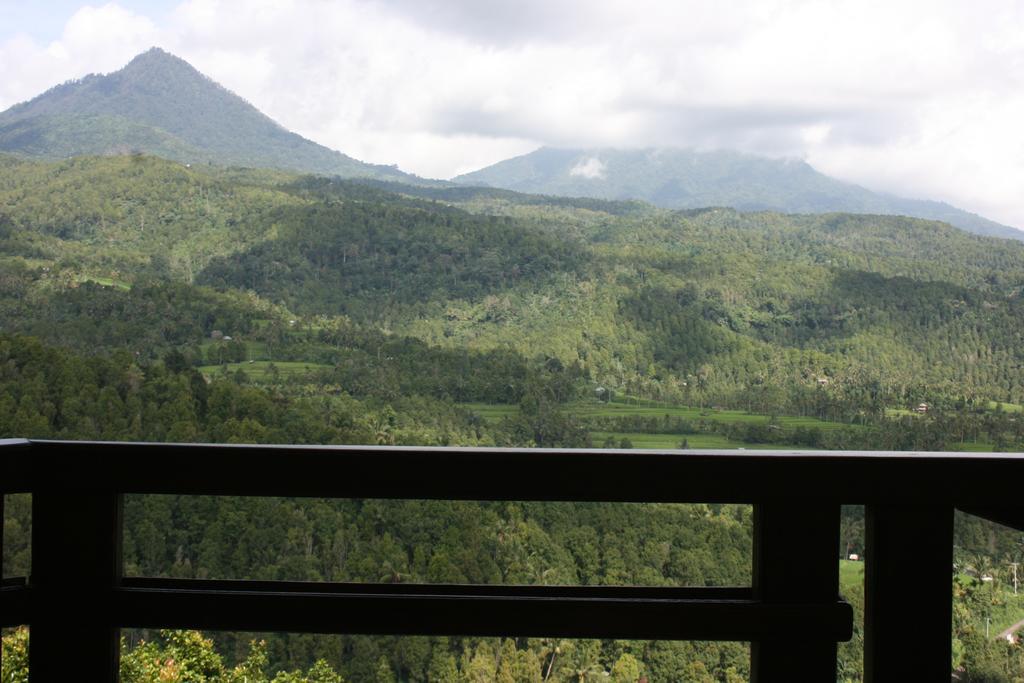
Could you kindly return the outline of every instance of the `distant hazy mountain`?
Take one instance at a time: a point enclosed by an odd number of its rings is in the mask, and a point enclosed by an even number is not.
[[[114,154],[138,151],[182,162],[265,167],[352,177],[369,177],[409,181],[415,178],[392,167],[364,163],[290,132],[239,97],[200,73],[185,61],[156,47],[136,57],[119,71],[105,75],[93,75],[55,87],[29,101],[14,106],[0,114],[0,151],[41,158],[56,159],[72,156]]]
[[[608,199],[641,199],[666,208],[689,208],[724,206],[745,210],[772,210],[789,213],[843,212],[902,215],[944,221],[972,233],[1024,240],[1024,232],[940,202],[908,199],[879,193],[823,175],[801,160],[764,158],[730,151],[701,152],[683,149],[618,150],[614,149],[579,150],[544,148],[456,178],[457,183],[496,187],[523,192]]]

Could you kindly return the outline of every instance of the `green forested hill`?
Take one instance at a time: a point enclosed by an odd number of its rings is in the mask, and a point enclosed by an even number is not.
[[[0,436],[226,442],[629,447],[630,439],[657,435],[668,448],[710,442],[718,446],[905,449],[1024,449],[1024,309],[1024,244],[971,235],[937,222],[878,215],[796,215],[716,209],[672,211],[636,202],[553,198],[480,188],[428,188],[179,163],[131,154],[47,162],[0,156]],[[133,498],[126,504],[126,568],[137,574],[329,580],[711,585],[749,581],[750,515],[746,506],[560,506],[556,504]],[[189,680],[190,672],[164,663],[203,659],[222,681],[351,681],[496,680],[570,682],[587,670],[613,681],[742,681],[749,660],[742,644],[277,636],[250,648],[244,635],[145,634],[125,658],[125,681]],[[1019,559],[1020,535],[961,519],[955,556],[965,567]],[[978,633],[984,596],[976,586],[958,596],[958,661],[979,671],[1001,653]],[[24,573],[28,556],[29,508],[20,498],[7,507],[8,571]],[[23,661],[25,631],[5,638],[4,667]],[[841,648],[844,676],[859,681],[859,643]],[[854,512],[843,523],[843,549],[857,551],[863,543]],[[842,587],[856,605],[857,587]]]
[[[298,312],[309,314],[354,314],[361,318],[374,317],[382,304],[422,303],[452,299],[475,299],[525,283],[530,287],[544,286],[554,274],[579,271],[588,258],[580,245],[561,241],[544,232],[521,226],[509,219],[479,216],[440,207],[429,209],[397,206],[387,203],[344,202],[334,205],[321,203],[271,215],[277,227],[275,237],[248,250],[213,260],[203,272],[198,281],[221,288],[232,287],[251,289]]]
[[[972,233],[1024,240],[1024,232],[940,202],[909,199],[878,193],[825,176],[801,160],[765,158],[726,150],[708,151],[667,148],[636,150],[608,149],[565,149],[543,148],[455,178],[455,182],[533,193],[609,199],[635,199],[674,209],[725,206],[743,210],[768,210],[795,213],[849,212],[854,213],[902,215],[945,221]]]
[[[790,410],[825,377],[832,393],[878,387],[901,404],[920,394],[1018,402],[1024,392],[1020,293],[1024,287],[1024,245],[969,235],[943,224],[901,217],[836,214],[801,216],[716,209],[674,212],[631,204],[569,202],[507,193],[409,190],[410,196],[356,183],[307,179],[282,173],[190,168],[148,157],[129,156],[44,163],[6,159],[0,166],[0,240],[6,265],[3,329],[26,331],[82,322],[76,302],[106,302],[100,328],[128,315],[146,340],[180,317],[168,312],[159,323],[143,326],[139,298],[193,284],[220,291],[222,300],[245,300],[263,321],[344,317],[356,324],[406,335],[443,347],[485,351],[509,347],[528,358],[542,354],[579,367],[595,382],[652,398],[689,401],[698,390],[707,401],[733,405],[756,384]],[[215,326],[182,323],[194,338],[160,331],[151,353],[185,342],[197,347]],[[198,302],[217,299],[211,290],[170,298]],[[89,281],[101,293],[86,296],[81,290]],[[256,325],[249,334],[266,336],[270,327]]]
[[[276,168],[333,175],[412,180],[394,167],[367,164],[322,146],[285,129],[244,100],[203,75],[186,62],[156,47],[138,56],[119,71],[104,75],[90,75],[80,80],[59,85],[29,101],[14,106],[0,114],[0,151],[50,160],[82,155],[119,154],[138,151],[188,163],[209,163]]]

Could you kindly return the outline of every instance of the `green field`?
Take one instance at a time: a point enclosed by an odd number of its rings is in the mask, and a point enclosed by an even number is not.
[[[1016,413],[1024,411],[1024,405],[1013,403],[990,401],[989,400],[988,405],[989,410],[1000,410],[1011,413]]]
[[[461,403],[461,407],[478,415],[488,421],[498,421],[506,417],[511,418],[517,414],[519,409],[517,405],[506,404],[466,403]]]
[[[865,565],[863,561],[853,561],[840,559],[840,593],[845,588],[856,586],[863,586]]]
[[[727,410],[658,404],[647,401],[614,401],[607,403],[596,401],[577,401],[566,406],[566,411],[579,418],[640,416],[661,418],[667,415],[695,422],[700,420],[734,424],[765,424],[770,418],[766,415],[737,410]],[[620,440],[624,437],[630,440],[634,448],[676,449],[685,437],[689,448],[788,448],[784,444],[759,445],[733,441],[722,435],[708,434],[628,433],[596,431],[590,433],[594,444],[600,446],[610,434]],[[860,429],[859,425],[825,421],[812,417],[786,416],[775,416],[771,423],[788,428],[815,428],[825,431],[846,428]],[[516,415],[519,406],[506,404],[465,403],[461,405],[489,421],[495,421]],[[950,450],[969,452],[993,452],[992,443],[978,441],[949,445]],[[918,415],[910,410],[888,409],[887,414],[891,417],[903,414]],[[1019,404],[1002,403],[1002,409],[1008,412],[1024,410]],[[994,410],[997,404],[992,401],[989,408]]]
[[[624,438],[628,439],[634,449],[652,449],[663,450],[680,448],[680,444],[685,438],[688,449],[762,449],[787,448],[788,446],[776,444],[768,445],[752,444],[731,440],[722,435],[712,434],[689,434],[683,435],[671,434],[616,432],[593,431],[590,435],[594,446],[602,446],[609,436],[620,442]]]
[[[737,410],[701,409],[700,408],[643,402],[639,404],[613,401],[609,403],[594,401],[579,401],[567,404],[566,411],[579,418],[598,417],[663,417],[667,415],[694,421],[703,420],[727,423],[738,423],[751,424],[768,422],[769,416]],[[775,416],[773,423],[781,426],[793,428],[800,427],[827,430],[846,428],[853,426],[844,423],[830,422],[811,417],[785,416]],[[466,403],[461,406],[489,420],[495,420],[515,415],[519,406],[506,404]]]
[[[1016,403],[991,401],[987,401],[986,406],[987,410],[994,411],[1000,410],[1007,413],[1018,413],[1024,411],[1024,405]],[[914,410],[903,408],[886,408],[885,413],[887,417],[898,417],[910,415],[920,415]]]
[[[950,450],[965,452],[992,452],[996,450],[992,443],[984,442],[965,442],[958,444],[950,444]]]
[[[254,341],[246,340],[242,342],[246,348],[247,360],[253,360],[258,362],[269,361],[266,345],[263,341]],[[210,339],[206,339],[199,344],[199,348],[205,358],[211,359],[211,353],[216,356],[216,345],[226,343]],[[304,364],[316,365],[314,363],[307,363],[304,361],[297,361]]]
[[[579,401],[567,405],[566,411],[579,418],[615,417],[632,417],[636,416],[661,418],[667,416],[694,421],[703,420],[723,423],[764,424],[769,420],[769,416],[734,410],[703,409],[646,402],[615,402]],[[723,435],[701,433],[693,434],[617,432],[594,431],[590,433],[594,446],[601,446],[610,436],[619,441],[626,437],[635,449],[678,449],[685,438],[688,448],[699,449],[734,449],[743,448],[760,449],[793,447],[782,444],[760,445],[734,441]],[[518,413],[518,406],[505,404],[466,403],[460,405],[490,422],[513,417]],[[822,421],[811,417],[776,416],[772,423],[791,428],[801,427],[829,430],[851,426],[840,423]]]
[[[241,369],[253,381],[265,381],[273,378],[272,366],[276,368],[279,378],[290,378],[307,374],[323,369],[330,369],[329,365],[305,362],[285,361],[252,361],[240,363],[229,363],[221,365],[210,365],[202,366],[198,369],[204,376],[211,377],[224,373],[232,374]]]
[[[567,411],[581,418],[594,417],[626,417],[635,416],[658,417],[670,416],[694,421],[703,420],[726,423],[761,424],[766,423],[770,416],[738,410],[701,409],[693,407],[659,404],[624,402],[613,401],[609,403],[594,401],[570,403]],[[846,428],[852,426],[844,423],[830,422],[811,417],[785,416],[775,416],[773,423],[783,427],[795,428],[800,427],[827,430]]]
[[[123,291],[127,291],[131,289],[131,285],[122,281],[116,280],[112,278],[88,275],[83,275],[78,278],[78,282],[91,282],[108,287],[114,287]]]

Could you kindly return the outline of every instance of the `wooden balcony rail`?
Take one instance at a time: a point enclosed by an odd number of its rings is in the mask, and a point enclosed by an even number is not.
[[[137,627],[340,633],[728,640],[751,641],[752,679],[759,682],[836,680],[836,643],[852,637],[852,610],[838,595],[839,505],[866,504],[865,670],[868,681],[949,681],[951,654],[952,513],[955,507],[1024,529],[1019,485],[1024,479],[1024,455],[884,452],[696,451],[654,453],[647,451],[362,447],[237,446],[0,440],[0,492],[32,492],[32,573],[27,579],[6,581],[0,591],[0,626],[29,624],[31,681],[117,681],[119,628]],[[124,577],[121,565],[122,495],[156,494],[410,499],[750,503],[754,505],[753,581],[750,587],[698,588],[400,585],[186,580]]]

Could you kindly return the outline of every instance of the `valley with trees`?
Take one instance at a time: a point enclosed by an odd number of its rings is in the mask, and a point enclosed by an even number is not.
[[[641,203],[543,197],[487,188],[431,187],[179,162],[133,154],[48,161],[0,156],[0,437],[188,442],[477,446],[947,450],[1024,450],[1024,244],[968,234],[945,224],[903,217],[842,214],[796,215],[717,208],[677,211]],[[751,579],[751,512],[748,506],[314,500],[135,496],[125,502],[125,566],[131,575],[324,581],[692,586],[746,585]],[[312,683],[387,681],[739,681],[750,675],[746,644],[125,632],[122,680]],[[984,637],[985,618],[1018,621],[1024,610],[1009,588],[1007,567],[1024,554],[1024,535],[960,515],[956,532],[955,657],[967,680],[1014,680],[1020,647]],[[25,497],[11,496],[6,507],[4,575],[28,571],[31,520]],[[3,681],[22,681],[27,632],[4,636]],[[836,559],[864,551],[859,508],[848,508]],[[857,636],[840,647],[840,680],[861,680],[861,644]],[[859,613],[863,592],[854,568],[844,570],[843,593]]]

